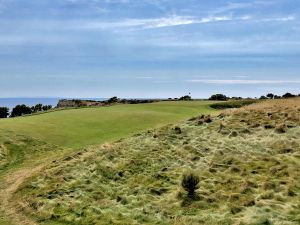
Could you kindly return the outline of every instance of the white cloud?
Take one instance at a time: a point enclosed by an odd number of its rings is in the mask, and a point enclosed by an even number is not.
[[[186,25],[197,23],[197,22],[194,18],[190,17],[184,17],[176,16],[172,16],[172,17],[156,19],[152,20],[145,21],[144,28],[156,28],[173,26]]]
[[[118,21],[96,21],[90,22],[92,21],[82,21],[77,24],[72,28],[89,29],[113,29],[120,28],[143,29],[151,29],[167,27],[179,26],[197,24],[215,23],[222,22],[234,22],[232,21],[239,22],[243,21],[266,22],[274,22],[279,21],[283,22],[292,21],[296,19],[294,16],[279,17],[269,18],[262,18],[256,19],[250,15],[246,15],[238,17],[228,16],[229,15],[223,16],[211,16],[207,17],[199,18],[188,16],[180,16],[174,15],[169,17],[156,18],[138,19],[125,19]]]
[[[220,79],[216,80],[202,79],[198,79],[196,80],[186,80],[186,82],[193,83],[213,84],[248,84],[246,85],[253,84],[291,84],[300,83],[300,80],[228,80],[226,79],[222,80]]]
[[[79,28],[88,29],[95,29],[118,28],[128,28],[133,27],[143,29],[149,29],[167,27],[186,25],[197,24],[213,23],[226,21],[239,20],[246,20],[251,18],[249,17],[243,17],[233,18],[230,16],[205,17],[199,19],[194,17],[186,16],[177,16],[175,15],[170,17],[155,18],[145,19],[126,19],[121,21],[107,22],[90,22],[84,23],[84,22],[79,25]]]

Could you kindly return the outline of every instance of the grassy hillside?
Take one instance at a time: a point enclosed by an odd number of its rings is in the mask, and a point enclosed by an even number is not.
[[[78,149],[87,145],[102,143],[120,139],[138,132],[166,124],[181,120],[200,113],[208,113],[213,111],[208,105],[212,102],[197,101],[193,102],[163,102],[151,104],[137,105],[124,105],[102,108],[92,108],[64,110],[42,114],[10,119],[0,119],[0,225],[17,225],[22,224],[31,225],[35,224],[20,212],[14,194],[25,180],[37,173],[45,166],[54,161],[66,157],[73,152],[78,152],[74,148]]]
[[[161,102],[149,104],[125,105],[121,105],[110,107],[65,110],[54,112],[31,116],[0,120],[0,133],[5,133],[7,130],[17,134],[22,134],[31,137],[37,138],[46,142],[61,146],[77,148],[92,144],[96,144],[116,140],[122,137],[130,136],[132,134],[150,128],[156,127],[191,117],[200,113],[207,113],[213,111],[209,106],[212,102],[204,101],[192,101],[190,102]]]
[[[215,117],[194,117],[188,121],[141,133],[113,144],[89,147],[76,154],[52,163],[39,175],[27,182],[17,194],[22,210],[41,224],[74,224],[78,225],[107,224],[160,224],[189,225],[198,224],[213,225],[250,224],[299,225],[300,218],[300,99],[269,101],[237,110],[228,110]],[[182,174],[192,170],[200,179],[200,187],[193,198],[189,197],[181,187]]]
[[[17,134],[13,132],[3,131],[0,132],[0,225],[10,225],[25,224],[26,217],[18,214],[18,209],[15,204],[13,195],[21,183],[34,174],[39,171],[41,167],[66,154],[70,153],[73,149],[62,148],[37,139]],[[18,220],[14,222],[11,221],[12,218]]]

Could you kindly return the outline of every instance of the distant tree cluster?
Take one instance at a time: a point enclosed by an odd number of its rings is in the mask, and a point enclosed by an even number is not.
[[[226,95],[222,94],[215,94],[213,95],[208,99],[211,100],[225,101],[229,99]]]
[[[265,97],[264,95],[259,98],[260,99],[279,99],[283,98],[283,99],[296,97],[298,96],[293,94],[292,94],[288,92],[281,96],[276,95],[272,93],[268,93]],[[298,94],[299,97],[300,95],[300,94]]]
[[[178,98],[179,97],[173,98],[169,98],[166,100],[171,101],[189,101],[193,100],[190,94],[189,95],[185,95]],[[165,101],[164,99],[163,101]]]
[[[10,114],[9,112],[9,108],[5,107],[0,107],[0,118],[14,117],[16,117],[29,114],[45,111],[52,109],[52,106],[50,105],[46,105],[38,104],[34,106],[30,107],[24,104],[20,104],[22,105],[16,105],[12,110]]]
[[[108,104],[120,103],[123,104],[135,104],[152,103],[157,101],[159,100],[149,99],[121,99],[115,96],[113,97],[112,97],[106,101],[104,101],[101,103]]]
[[[151,103],[156,102],[159,100],[147,99],[122,99],[121,98],[120,103],[125,104],[140,104]]]
[[[31,107],[32,114],[33,113],[34,113],[42,111],[46,111],[52,109],[52,106],[50,105],[46,105],[38,104],[36,105]]]
[[[20,105],[18,105],[14,107],[11,113],[10,117],[16,117],[28,114],[31,114],[32,112],[31,108],[28,106],[24,104]]]
[[[190,95],[186,95],[181,97],[178,99],[181,101],[188,101],[192,100],[192,97]]]
[[[5,107],[0,107],[0,118],[7,118],[9,115],[9,108]]]
[[[272,93],[268,93],[267,95],[264,95],[258,98],[262,100],[265,99],[279,99],[283,98],[283,99],[296,97],[299,96],[300,96],[300,93],[299,95],[295,95],[290,93],[287,93],[281,96],[276,95]],[[210,100],[221,101],[225,101],[230,99],[233,100],[240,100],[245,98],[239,97],[230,97],[232,98],[225,96],[227,95],[221,94],[214,94],[208,99]],[[244,99],[254,99],[249,97]]]
[[[120,99],[116,96],[112,97],[106,101],[108,102],[106,103],[116,103],[120,101]]]

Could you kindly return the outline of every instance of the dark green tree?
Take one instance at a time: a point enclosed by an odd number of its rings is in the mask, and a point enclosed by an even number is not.
[[[285,94],[281,97],[286,98],[291,98],[296,96],[290,93],[287,93]]]
[[[7,118],[9,114],[9,108],[5,107],[0,107],[0,118]]]
[[[51,109],[53,107],[50,105],[43,105],[42,108],[43,111],[46,111]]]
[[[36,104],[33,109],[32,111],[35,112],[43,111],[42,110],[43,105],[41,104]]]
[[[224,101],[228,100],[228,97],[226,95],[222,94],[216,94],[212,95],[209,99],[209,100],[213,100]]]
[[[18,105],[14,107],[12,111],[10,116],[13,117],[21,116],[27,114],[31,114],[32,112],[31,108],[30,107],[25,105],[26,104],[21,104],[23,105]]]
[[[265,96],[261,96],[259,99],[263,100],[268,98]]]
[[[184,101],[188,101],[192,100],[192,99],[190,95],[187,95],[180,97],[179,100]]]
[[[280,99],[281,97],[277,95],[274,95],[274,99]]]
[[[119,98],[115,96],[107,100],[108,103],[117,103],[119,100]]]
[[[269,93],[265,96],[269,98],[269,99],[273,99],[274,98],[274,94],[270,93]]]

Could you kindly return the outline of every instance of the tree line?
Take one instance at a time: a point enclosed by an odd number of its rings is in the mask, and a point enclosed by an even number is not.
[[[36,105],[31,107],[24,104],[20,104],[22,105],[17,105],[13,108],[11,112],[10,111],[8,107],[0,107],[0,118],[15,117],[16,117],[29,114],[45,111],[52,109],[52,107],[51,105],[47,105],[37,104]]]
[[[300,95],[300,94],[296,95],[290,93],[286,93],[283,95],[282,96],[276,95],[272,93],[268,93],[268,94],[264,96],[264,95],[259,98],[260,99],[284,99],[288,98],[299,97]],[[214,94],[208,99],[211,100],[226,101],[230,99],[236,100],[239,99],[244,99],[241,97],[230,97],[232,98],[225,96],[227,95],[221,94]],[[250,99],[252,98],[247,98]]]
[[[253,98],[233,97],[229,97],[223,94],[212,94],[208,99],[208,100],[217,101],[237,100],[244,99],[256,99],[258,98]],[[273,94],[274,93],[268,93],[267,95],[259,97],[259,99],[282,99],[296,97],[300,97],[300,94],[296,95],[290,93],[286,93],[281,96]],[[175,99],[169,98],[167,99],[169,100],[173,100],[178,101],[176,100],[182,101],[186,101],[193,100],[191,96],[190,95],[186,95],[179,98],[173,98]]]
[[[52,107],[51,105],[47,105],[37,104],[36,105],[31,107],[24,104],[20,104],[22,105],[17,105],[13,108],[11,112],[10,112],[9,108],[5,107],[0,107],[0,118],[15,117],[40,112],[47,111],[53,108]],[[132,104],[150,103],[155,102],[160,100],[146,99],[119,99],[119,98],[115,96],[105,101],[102,103],[111,104],[115,103]],[[299,95],[295,95],[290,93],[287,93],[281,96],[276,95],[272,93],[268,93],[268,94],[264,96],[264,95],[259,98],[260,99],[273,99],[290,98],[300,96],[300,93]],[[222,94],[213,94],[208,100],[226,101],[230,99],[244,99],[241,97],[227,97],[226,95]],[[186,95],[179,98],[175,98],[175,99],[170,98],[167,100],[171,100],[188,101],[193,100],[191,96],[190,95]]]

